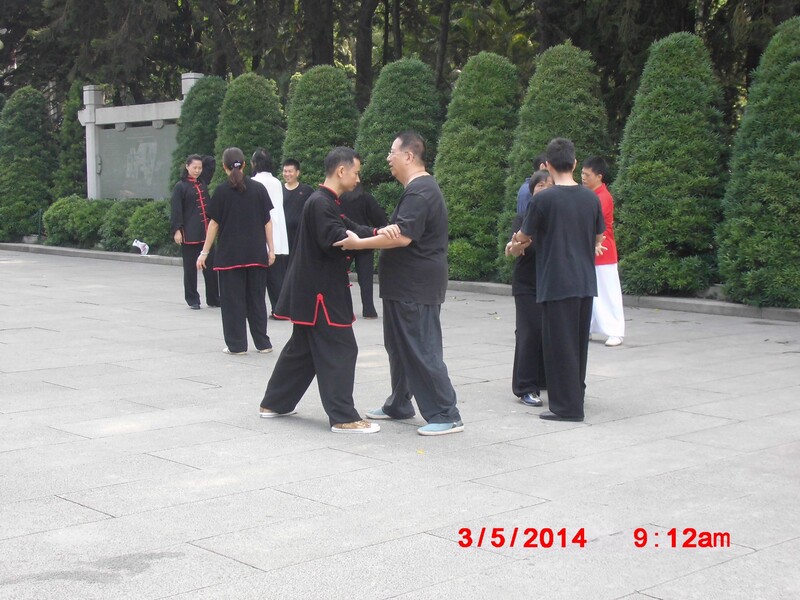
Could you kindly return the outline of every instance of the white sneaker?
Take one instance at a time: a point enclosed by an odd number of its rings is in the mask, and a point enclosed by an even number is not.
[[[606,339],[605,346],[612,347],[618,346],[622,344],[623,342],[623,337],[611,336],[607,340]]]

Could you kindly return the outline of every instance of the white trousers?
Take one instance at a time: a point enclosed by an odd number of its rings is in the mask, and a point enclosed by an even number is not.
[[[590,332],[604,335],[608,337],[625,337],[625,326],[622,295],[618,270],[618,264],[595,265],[597,280],[598,296],[594,298]]]

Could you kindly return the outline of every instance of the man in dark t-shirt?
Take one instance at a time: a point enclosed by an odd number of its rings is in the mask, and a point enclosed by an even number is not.
[[[379,261],[380,296],[383,300],[384,324],[384,343],[389,357],[392,391],[382,407],[367,411],[366,416],[371,419],[404,419],[414,416],[413,397],[428,425],[418,428],[419,435],[441,435],[463,431],[463,425],[456,403],[456,395],[443,360],[443,352],[440,313],[447,286],[448,217],[445,202],[437,182],[426,170],[424,159],[425,142],[417,132],[403,132],[396,137],[387,158],[392,174],[405,188],[386,229],[392,234],[360,239],[352,232],[348,232],[348,238],[336,244],[346,249],[382,248]]]
[[[313,191],[313,187],[299,182],[300,173],[300,163],[295,159],[289,158],[284,161],[282,173],[284,181],[283,190],[283,206],[286,224],[289,246],[289,255],[291,256],[305,203]]]
[[[601,252],[605,225],[599,201],[594,193],[575,182],[572,175],[576,165],[574,145],[568,139],[556,138],[547,147],[547,166],[556,185],[537,194],[528,207],[521,230],[514,235],[511,253],[518,256],[533,240],[536,253],[536,300],[543,305],[543,344],[545,369],[548,391],[549,410],[539,415],[543,420],[584,421],[585,378],[593,297],[598,293],[594,266],[595,254]]]
[[[376,228],[384,228],[388,222],[386,213],[373,196],[360,185],[354,191],[341,194],[342,210],[344,215],[356,223]],[[374,319],[378,317],[373,298],[374,258],[373,250],[361,250],[350,253],[356,269],[362,304],[362,314],[365,319]]]

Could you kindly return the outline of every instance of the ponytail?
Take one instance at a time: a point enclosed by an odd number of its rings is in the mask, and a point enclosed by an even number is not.
[[[239,148],[232,147],[225,150],[222,157],[224,166],[230,171],[228,175],[228,180],[232,188],[241,193],[245,191],[243,167],[244,165],[244,156],[242,152]]]

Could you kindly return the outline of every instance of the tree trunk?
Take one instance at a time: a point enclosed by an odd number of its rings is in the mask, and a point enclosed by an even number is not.
[[[357,107],[362,111],[368,103],[371,91],[373,74],[372,69],[372,20],[380,0],[362,0],[359,12],[356,39],[355,57],[356,65],[356,83],[355,88]]]
[[[304,12],[304,19],[311,44],[311,61],[312,65],[328,64],[332,65],[334,61],[333,42],[333,0],[301,0]]]
[[[393,57],[396,61],[403,57],[403,45],[400,15],[400,0],[394,0],[393,5],[392,23],[393,27],[393,34],[394,48]]]
[[[214,34],[216,56],[215,57],[215,71],[221,70],[222,64],[227,63],[234,78],[244,73],[244,65],[222,9],[221,2],[213,0],[203,0],[202,5],[204,11],[211,21]],[[215,73],[224,77],[226,73]]]
[[[440,29],[437,49],[436,62],[436,82],[437,88],[442,89],[444,86],[444,69],[446,61],[451,5],[451,0],[443,0],[440,16]]]
[[[390,38],[390,20],[389,16],[390,12],[390,4],[389,0],[383,0],[384,10],[383,33],[383,41],[382,64],[384,66],[389,63],[391,59],[389,42]]]

